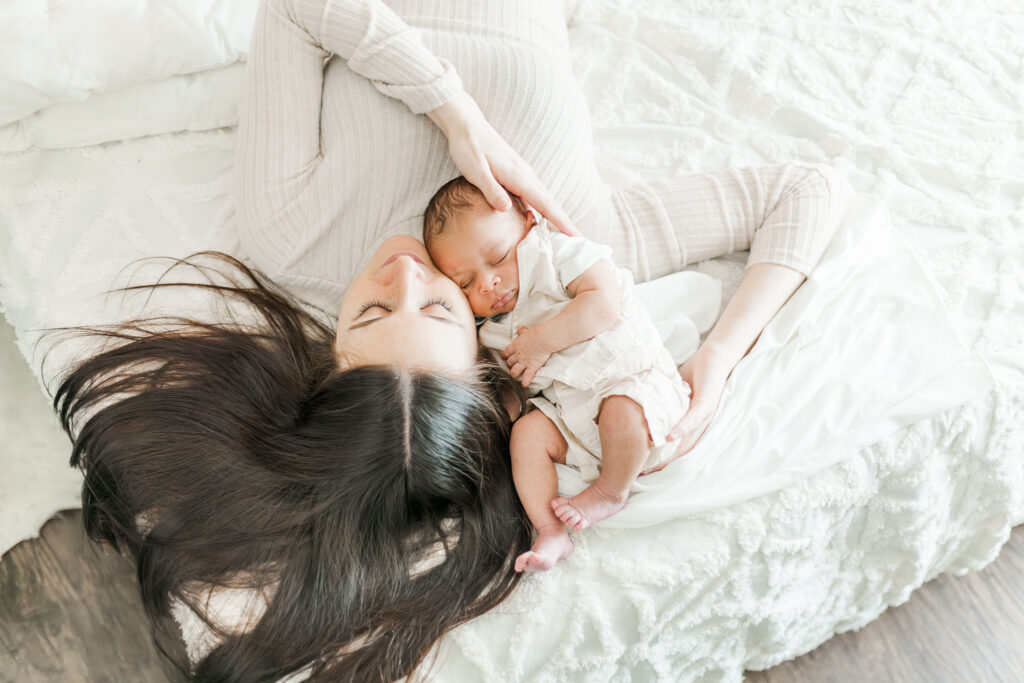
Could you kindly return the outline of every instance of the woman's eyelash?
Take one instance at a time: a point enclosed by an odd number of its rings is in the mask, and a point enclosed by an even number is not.
[[[450,312],[452,311],[452,307],[448,301],[442,298],[436,298],[427,302],[425,307],[435,305],[439,305],[443,307]]]
[[[390,312],[391,309],[387,307],[384,303],[378,300],[372,300],[363,305],[359,311],[359,315],[361,315],[368,311],[369,309],[377,307]]]

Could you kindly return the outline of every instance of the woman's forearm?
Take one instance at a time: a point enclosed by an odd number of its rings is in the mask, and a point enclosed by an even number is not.
[[[424,44],[418,31],[406,24],[404,20],[381,0],[267,0],[273,9],[283,14],[326,51],[340,56],[352,71],[370,80],[380,92],[403,102],[415,113],[424,113],[437,108],[463,89],[462,83],[451,64],[437,58]]]
[[[749,351],[769,322],[804,281],[806,276],[792,268],[772,263],[759,263],[749,267],[739,287],[703,344],[702,348],[723,360],[731,370]]]

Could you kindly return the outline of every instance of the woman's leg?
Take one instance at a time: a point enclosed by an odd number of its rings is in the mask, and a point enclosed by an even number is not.
[[[816,265],[836,228],[852,190],[843,177],[828,167],[788,165],[764,168],[748,168],[682,175],[609,191],[609,206],[587,235],[612,246],[619,264],[631,269],[639,282],[660,277],[702,260],[749,249],[748,267],[756,263],[773,263],[786,266],[805,275]]]

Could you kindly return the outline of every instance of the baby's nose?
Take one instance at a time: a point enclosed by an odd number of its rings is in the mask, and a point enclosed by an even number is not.
[[[489,292],[494,290],[496,286],[501,282],[500,277],[496,275],[480,279],[481,287],[482,292]]]

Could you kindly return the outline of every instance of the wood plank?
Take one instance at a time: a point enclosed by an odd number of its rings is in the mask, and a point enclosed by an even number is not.
[[[86,539],[81,529],[81,511],[72,511],[46,523],[39,539],[18,544],[0,562],[0,680],[28,683],[47,681],[144,681],[176,683],[187,680],[158,654],[151,638],[149,624],[144,615],[131,563],[108,549],[100,549]]]
[[[861,630],[836,636],[806,655],[761,672],[748,672],[745,680],[749,683],[849,683],[866,680],[906,683],[1017,683],[1024,680],[1024,583],[1019,579],[1024,573],[1024,526],[1017,526],[996,560],[984,569],[961,577],[942,575],[915,591],[907,603],[888,610]]]
[[[19,544],[0,560],[0,680],[27,683],[62,681],[135,681],[179,683],[187,679],[162,660],[152,642],[130,563],[110,551],[97,549],[83,537],[80,511],[66,512],[45,526],[39,539]],[[807,655],[762,672],[747,672],[748,683],[859,683],[866,680],[906,683],[1015,682],[1024,680],[1024,581],[1024,528],[1016,529],[997,560],[983,570],[960,578],[943,575],[916,591],[908,603],[890,610],[862,629],[835,637]]]

